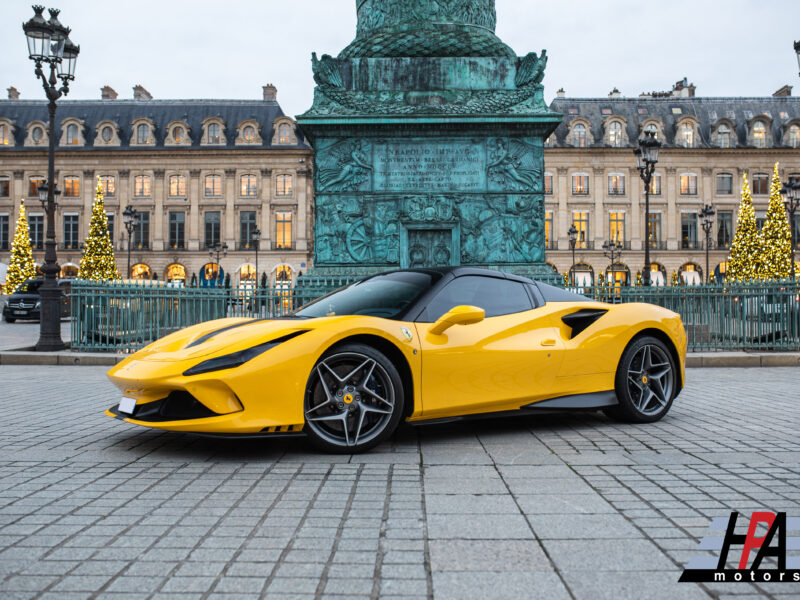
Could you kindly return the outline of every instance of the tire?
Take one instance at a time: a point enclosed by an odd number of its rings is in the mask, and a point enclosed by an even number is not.
[[[371,449],[391,436],[397,427],[403,414],[404,392],[400,376],[396,368],[386,356],[370,346],[352,343],[333,348],[322,356],[310,373],[304,397],[305,432],[313,445],[324,451],[334,453],[358,453]]]
[[[4,317],[5,322],[6,322],[10,324],[15,322],[17,320],[14,318]]]
[[[624,351],[619,363],[615,380],[615,388],[618,404],[603,411],[609,416],[622,421],[640,423],[656,422],[666,415],[678,390],[678,371],[670,352],[663,342],[653,337],[644,336],[635,339]]]

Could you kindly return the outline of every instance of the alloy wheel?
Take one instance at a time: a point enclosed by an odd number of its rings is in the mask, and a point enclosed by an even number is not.
[[[636,351],[629,364],[627,376],[628,391],[634,407],[643,415],[652,415],[658,413],[666,407],[672,397],[675,380],[674,371],[670,359],[661,347],[651,344],[646,344]]]

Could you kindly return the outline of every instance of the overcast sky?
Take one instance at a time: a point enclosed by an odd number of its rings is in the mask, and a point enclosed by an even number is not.
[[[550,57],[544,82],[547,100],[562,86],[570,97],[604,97],[615,85],[625,96],[636,96],[642,91],[665,90],[685,76],[697,86],[698,96],[767,96],[784,84],[798,86],[798,67],[791,43],[800,37],[800,0],[497,0],[498,35],[520,55],[546,47]],[[261,85],[274,82],[284,112],[293,116],[308,109],[312,99],[311,52],[337,54],[355,37],[355,0],[134,0],[61,0],[53,5],[62,9],[61,21],[73,29],[72,39],[82,47],[70,99],[99,99],[99,88],[109,84],[124,98],[132,98],[132,85],[141,84],[156,98],[261,98]],[[44,94],[29,62],[21,23],[33,16],[29,0],[0,0],[0,86],[17,86],[25,99],[42,99]]]

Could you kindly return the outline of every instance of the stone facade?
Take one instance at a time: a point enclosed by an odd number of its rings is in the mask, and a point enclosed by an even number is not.
[[[653,278],[670,282],[673,270],[689,281],[705,280],[705,242],[699,213],[707,203],[715,209],[708,264],[712,275],[724,270],[737,218],[743,172],[748,174],[757,217],[763,217],[767,211],[769,184],[774,163],[779,161],[782,180],[800,176],[800,99],[791,97],[729,98],[702,98],[687,94],[685,82],[679,82],[673,92],[624,99],[614,92],[607,98],[569,98],[559,94],[550,107],[564,115],[563,122],[545,144],[545,201],[548,262],[562,274],[573,264],[567,232],[573,223],[585,234],[575,250],[575,262],[581,264],[578,280],[587,280],[610,266],[602,250],[603,242],[614,238],[623,244],[619,277],[633,280],[644,264],[644,185],[637,172],[632,151],[647,126],[654,126],[663,145],[655,171],[656,181],[650,201],[654,233],[651,242],[651,260],[661,274]],[[800,240],[800,214],[794,223]]]
[[[257,227],[261,232],[258,271],[267,274],[270,281],[292,279],[311,267],[313,203],[312,152],[293,120],[282,113],[272,85],[264,87],[264,100],[153,100],[140,91],[135,100],[121,100],[104,88],[102,101],[66,100],[59,102],[56,130],[56,166],[59,197],[55,220],[59,262],[65,274],[72,274],[81,259],[80,245],[88,231],[97,176],[101,177],[107,190],[105,206],[113,221],[113,241],[121,274],[126,271],[128,239],[122,220],[122,211],[129,205],[148,215],[148,226],[135,234],[130,254],[133,277],[186,280],[187,285],[196,274],[199,284],[213,285],[209,277],[216,273],[205,244],[228,244],[227,255],[219,257],[223,272],[231,276],[232,286],[255,276],[255,249],[248,232]],[[44,242],[44,212],[35,194],[36,178],[47,178],[47,111],[45,101],[0,100],[0,134],[7,132],[0,149],[0,275],[2,281],[20,200],[24,198],[30,219],[42,221],[40,239]],[[43,263],[43,246],[34,250],[36,264]]]

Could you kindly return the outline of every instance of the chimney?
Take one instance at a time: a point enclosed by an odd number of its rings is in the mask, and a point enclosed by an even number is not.
[[[116,91],[110,86],[106,85],[101,88],[101,99],[106,100],[113,100],[117,99],[118,95]]]
[[[563,87],[559,89],[556,94],[557,96],[557,98],[565,98],[566,96],[564,88]]]
[[[137,84],[137,85],[133,87],[134,100],[139,100],[148,101],[153,99],[152,95],[141,85]]]
[[[619,98],[621,97],[621,93],[615,86],[610,93],[609,91],[608,97],[611,98]]]
[[[792,93],[793,86],[788,85],[784,85],[772,94],[773,97],[791,97]],[[12,89],[14,88],[10,88],[9,91]],[[10,98],[10,93],[9,96]]]
[[[11,100],[16,100],[20,98],[20,94],[18,90],[13,86],[7,88],[8,95],[8,99]]]
[[[268,101],[275,101],[277,96],[277,87],[270,83],[262,87],[263,93],[263,100]]]
[[[672,90],[672,97],[694,97],[696,88],[693,84],[688,84],[688,78],[684,77],[683,79],[675,83]]]

